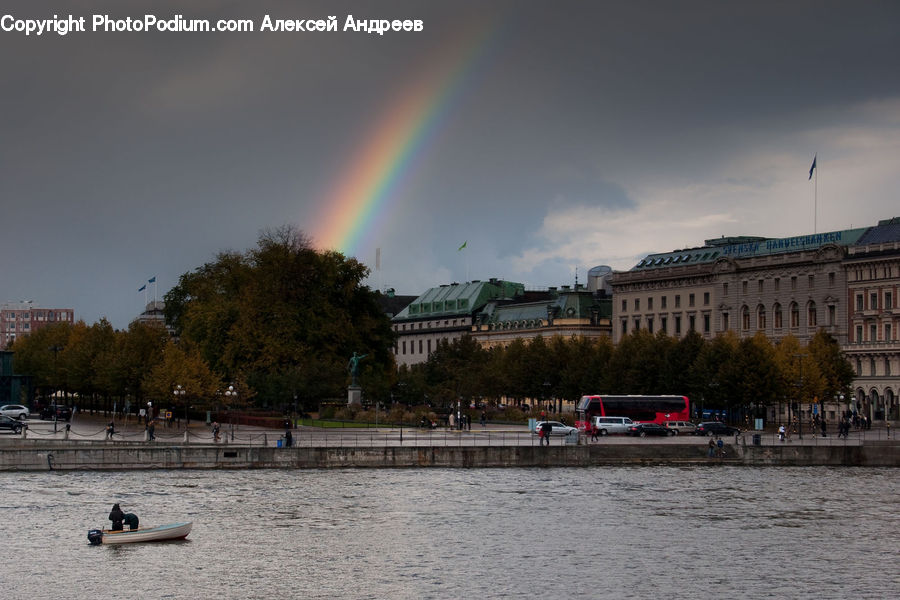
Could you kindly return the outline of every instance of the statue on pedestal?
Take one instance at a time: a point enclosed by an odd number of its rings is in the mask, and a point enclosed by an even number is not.
[[[358,387],[359,362],[367,356],[367,354],[358,355],[356,352],[354,352],[348,363],[348,370],[352,377],[351,387]]]

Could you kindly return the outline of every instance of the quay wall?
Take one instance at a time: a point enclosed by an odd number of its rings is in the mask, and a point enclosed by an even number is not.
[[[643,444],[531,446],[414,447],[409,446],[363,447],[305,447],[285,448],[226,445],[187,445],[75,443],[53,442],[39,444],[24,443],[0,445],[0,471],[171,469],[303,468],[327,469],[336,468],[405,468],[428,467],[467,468],[539,467],[580,467],[602,465],[716,465],[720,464],[754,466],[900,466],[900,445],[893,442],[874,442],[863,445],[763,446],[726,445],[724,459],[709,459],[706,446],[687,444]]]

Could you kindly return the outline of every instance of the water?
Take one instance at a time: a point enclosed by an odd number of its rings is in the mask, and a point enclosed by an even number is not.
[[[506,469],[151,471],[116,473],[0,473],[0,520],[3,524],[5,565],[0,571],[3,598],[220,598],[660,598],[899,598],[900,518],[896,505],[900,482],[899,470],[842,468],[605,467],[570,469]],[[185,542],[89,547],[86,532],[104,524],[113,501],[140,516],[143,526],[193,519],[195,528]]]

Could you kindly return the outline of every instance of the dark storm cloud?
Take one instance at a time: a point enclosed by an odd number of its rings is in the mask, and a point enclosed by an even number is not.
[[[732,189],[769,185],[766,174],[717,172],[737,156],[778,139],[800,138],[822,123],[850,117],[851,107],[900,98],[895,62],[900,50],[900,6],[894,3],[578,2],[129,2],[73,3],[6,2],[1,13],[24,17],[98,13],[216,18],[306,18],[347,17],[423,19],[425,32],[378,35],[352,33],[154,34],[121,33],[31,37],[0,31],[0,74],[3,78],[4,143],[0,146],[0,182],[4,228],[0,246],[5,263],[0,281],[0,302],[31,298],[44,306],[71,306],[88,322],[107,314],[120,327],[139,312],[144,298],[135,291],[150,276],[159,275],[162,293],[184,272],[212,259],[217,250],[251,247],[260,229],[290,223],[312,229],[316,205],[342,172],[374,121],[456,32],[477,20],[491,23],[491,40],[456,102],[448,108],[445,125],[405,179],[388,228],[376,235],[395,268],[393,286],[413,294],[461,271],[456,247],[469,238],[486,276],[513,275],[507,257],[518,255],[550,265],[538,276],[552,279],[552,269],[570,259],[551,252],[559,242],[548,234],[548,214],[587,209],[598,215],[626,215],[640,211],[638,191],[659,178],[688,185],[713,173]]]

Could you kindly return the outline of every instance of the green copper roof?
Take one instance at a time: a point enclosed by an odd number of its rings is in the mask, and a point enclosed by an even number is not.
[[[853,245],[870,227],[807,235],[784,238],[769,238],[745,236],[707,240],[703,247],[649,255],[638,263],[631,271],[641,271],[651,269],[706,263],[710,263],[722,257],[743,258],[815,249],[826,244],[837,244],[843,246]]]
[[[449,316],[470,315],[484,307],[490,300],[507,299],[513,299],[524,294],[524,284],[497,280],[485,281],[476,281],[459,284],[453,284],[432,288],[421,295],[394,317],[395,320]]]
[[[595,298],[592,292],[586,290],[572,291],[561,291],[557,297],[551,299],[526,303],[504,305],[490,304],[485,310],[485,323],[537,323],[548,318],[548,309],[554,319],[564,318],[579,319],[590,319],[595,311],[602,318],[610,318],[612,313],[611,299],[607,298],[599,299]]]

